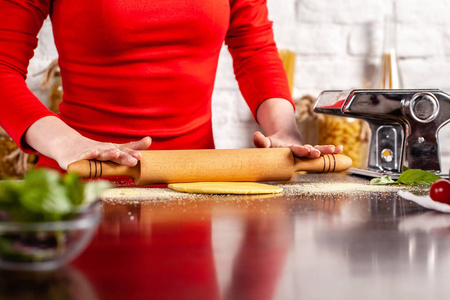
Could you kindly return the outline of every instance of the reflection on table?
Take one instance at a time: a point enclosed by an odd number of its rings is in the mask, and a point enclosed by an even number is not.
[[[55,287],[67,299],[311,299],[449,299],[450,289],[447,284],[450,273],[449,241],[450,233],[450,216],[431,212],[398,197],[395,192],[360,192],[351,189],[352,183],[362,181],[349,176],[332,175],[325,177],[308,175],[308,181],[331,179],[350,184],[347,191],[323,193],[262,196],[211,196],[203,201],[193,200],[189,197],[168,201],[125,201],[105,202],[103,221],[93,241],[86,251],[67,268],[52,273],[22,274],[0,273],[0,299],[6,299],[14,286],[16,299],[29,299],[29,294],[42,294],[46,297],[33,299],[63,299],[51,296],[51,287]],[[306,179],[300,177],[296,179],[300,186]]]

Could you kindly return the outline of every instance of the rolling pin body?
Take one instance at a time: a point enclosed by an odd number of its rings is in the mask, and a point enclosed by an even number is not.
[[[130,168],[111,162],[103,162],[92,160],[85,160],[76,162],[69,165],[68,171],[76,173],[85,178],[109,176],[131,176],[137,184],[219,181],[289,181],[296,171],[329,172],[344,171],[351,167],[352,162],[350,158],[344,155],[325,155],[316,159],[300,158],[294,157],[290,149],[286,148],[252,148],[253,149],[175,150],[152,150],[142,151],[142,157],[137,166]]]

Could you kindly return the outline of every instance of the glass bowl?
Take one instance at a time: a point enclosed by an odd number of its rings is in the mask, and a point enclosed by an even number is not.
[[[91,240],[101,220],[102,212],[101,201],[96,201],[84,209],[76,218],[64,221],[50,222],[20,223],[19,222],[5,221],[0,222],[0,268],[4,269],[20,271],[44,271],[53,270],[63,266],[78,256],[87,246]]]

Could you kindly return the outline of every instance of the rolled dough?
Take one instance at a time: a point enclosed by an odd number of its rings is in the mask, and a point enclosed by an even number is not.
[[[176,191],[190,193],[213,194],[271,194],[280,193],[284,190],[280,187],[260,183],[252,182],[195,182],[193,183],[176,183],[168,184],[168,188]]]

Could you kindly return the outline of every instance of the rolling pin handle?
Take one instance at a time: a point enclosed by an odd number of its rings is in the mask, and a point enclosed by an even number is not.
[[[294,159],[294,167],[295,171],[306,171],[323,173],[334,172],[340,172],[348,170],[352,166],[352,162],[351,158],[345,155],[339,154],[326,154],[314,159],[300,157],[302,158],[296,157]]]
[[[336,166],[336,157],[332,154],[322,155],[324,167],[323,168],[322,173],[335,172]]]
[[[102,169],[103,169],[101,161],[93,160],[88,160],[89,164],[89,178],[102,177]]]
[[[112,162],[108,162],[93,160],[80,160],[69,165],[67,171],[72,172],[77,174],[83,178],[92,178],[112,176],[127,176],[132,177],[135,181],[139,179],[140,173],[140,167],[139,163],[134,167],[129,167],[125,166]]]

